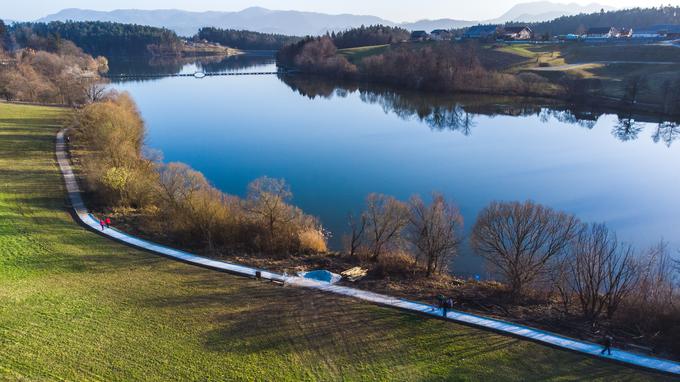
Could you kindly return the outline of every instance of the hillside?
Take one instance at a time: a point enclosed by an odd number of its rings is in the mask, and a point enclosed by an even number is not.
[[[590,27],[612,26],[620,28],[632,28],[633,30],[662,24],[680,24],[680,6],[665,6],[667,7],[647,8],[638,8],[595,13],[561,17],[550,21],[530,24],[535,33],[540,34],[549,33],[552,35],[560,35],[584,31]]]

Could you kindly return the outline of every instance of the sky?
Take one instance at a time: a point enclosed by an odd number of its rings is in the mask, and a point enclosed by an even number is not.
[[[397,0],[222,0],[46,0],[0,0],[0,18],[23,21],[33,20],[66,8],[80,8],[100,10],[125,9],[129,8],[140,9],[180,9],[194,11],[236,11],[252,6],[259,6],[271,9],[311,11],[336,14],[347,13],[379,16],[395,22],[414,21],[421,19],[451,18],[465,20],[480,20],[496,18],[504,13],[517,3],[528,2],[532,0]],[[666,4],[680,5],[680,0],[603,0],[581,1],[563,0],[557,2],[586,4],[594,2],[619,8],[639,6],[648,7]]]

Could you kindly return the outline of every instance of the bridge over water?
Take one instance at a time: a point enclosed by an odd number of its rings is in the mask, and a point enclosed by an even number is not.
[[[111,79],[147,78],[183,77],[189,77],[200,78],[218,76],[245,76],[266,75],[289,74],[295,72],[291,70],[280,70],[276,71],[248,72],[218,72],[206,73],[201,71],[193,73],[183,73],[151,74],[112,74],[114,75],[106,74],[102,76]]]

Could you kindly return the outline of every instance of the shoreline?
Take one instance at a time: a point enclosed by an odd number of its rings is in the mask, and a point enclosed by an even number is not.
[[[398,309],[468,325],[536,342],[600,359],[674,375],[680,375],[680,363],[668,360],[639,355],[625,351],[614,349],[612,356],[607,357],[600,354],[602,346],[577,340],[525,326],[457,311],[450,311],[443,319],[440,315],[439,310],[429,305],[353,288],[328,284],[299,277],[283,275],[260,269],[209,259],[136,238],[114,229],[101,231],[97,228],[98,222],[85,206],[76,175],[72,171],[64,139],[64,128],[57,133],[55,148],[55,155],[65,183],[71,208],[77,220],[90,230],[120,242],[189,264],[248,277],[253,277],[287,285],[311,289],[355,298],[379,305]]]

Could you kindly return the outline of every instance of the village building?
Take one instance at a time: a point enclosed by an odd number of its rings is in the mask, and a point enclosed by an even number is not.
[[[495,38],[497,34],[499,29],[499,25],[479,25],[473,26],[468,28],[464,34],[463,38],[472,39],[488,39]]]
[[[430,38],[429,34],[425,31],[413,31],[411,34],[411,41],[425,41],[429,39]]]
[[[453,36],[453,35],[450,31],[442,29],[435,29],[437,30],[433,30],[430,34],[430,38],[435,41],[442,41],[451,40]]]
[[[620,32],[614,27],[592,27],[587,30],[585,37],[588,39],[594,39],[613,38],[617,36]]]
[[[508,40],[528,40],[532,39],[533,35],[533,31],[527,26],[509,26],[511,27],[506,27],[502,30],[501,35],[503,39]]]
[[[633,29],[625,28],[623,28],[619,30],[617,35],[615,36],[618,38],[631,38],[633,35]]]

